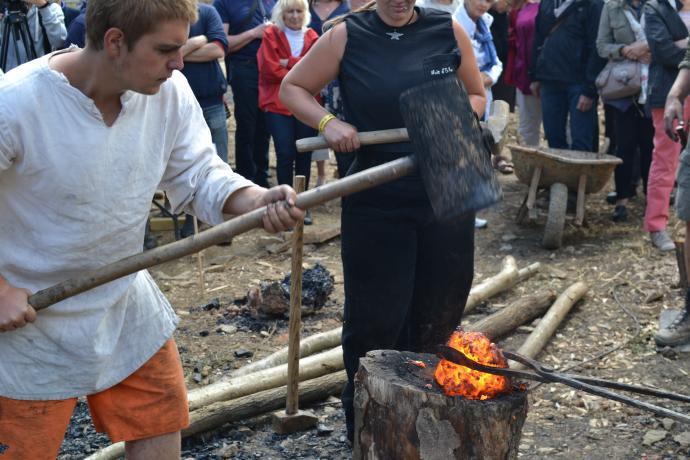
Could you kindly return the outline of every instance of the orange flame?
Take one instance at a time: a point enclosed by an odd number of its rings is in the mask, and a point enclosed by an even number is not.
[[[437,382],[443,389],[445,394],[449,396],[462,396],[468,399],[478,399],[483,400],[493,398],[502,393],[510,391],[510,385],[508,379],[502,376],[485,373],[467,368],[442,359],[435,370],[435,378]],[[485,335],[479,332],[465,332],[457,329],[451,336],[447,345],[461,352],[474,361],[485,365],[504,368],[508,367],[506,359],[496,345],[489,340]]]

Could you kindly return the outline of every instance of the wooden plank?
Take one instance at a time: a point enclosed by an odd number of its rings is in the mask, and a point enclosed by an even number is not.
[[[576,211],[575,226],[582,226],[584,221],[585,199],[587,180],[587,176],[584,174],[579,177],[577,193]]]

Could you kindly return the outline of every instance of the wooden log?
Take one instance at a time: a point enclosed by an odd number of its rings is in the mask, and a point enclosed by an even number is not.
[[[280,387],[229,401],[219,402],[190,413],[190,426],[182,431],[182,437],[190,436],[214,429],[224,424],[249,418],[281,408],[284,404],[287,392],[286,387]],[[303,383],[299,389],[299,399],[305,403],[313,403],[341,393],[347,379],[345,371],[339,371]],[[124,442],[119,442],[100,450],[87,458],[86,460],[113,460],[124,457],[125,451]]]
[[[569,287],[559,296],[535,329],[525,341],[522,346],[518,349],[518,353],[531,358],[535,358],[544,347],[572,307],[585,295],[588,290],[588,286],[583,282],[576,282]],[[510,368],[523,369],[523,365],[510,361]]]
[[[215,403],[204,407],[190,414],[190,426],[183,431],[183,436],[189,436],[213,429],[223,424],[244,419],[278,409],[283,407],[287,394],[287,387],[280,387],[233,400]],[[299,399],[306,405],[341,393],[347,378],[345,371],[341,370],[318,378],[305,381],[299,386]]]
[[[521,282],[527,279],[532,276],[540,270],[541,266],[540,262],[537,262],[523,268],[518,271],[518,278],[517,283]]]
[[[339,346],[341,342],[342,327],[328,331],[312,335],[301,340],[300,345],[300,357],[303,358],[319,352]],[[230,372],[230,377],[236,377],[256,372],[262,370],[278,366],[287,362],[288,354],[288,347],[284,347],[266,357],[237,369]]]
[[[194,410],[212,403],[229,400],[266,390],[286,385],[288,372],[288,364],[283,364],[278,366],[242,376],[234,377],[227,381],[221,381],[189,391],[188,396],[190,410]],[[322,353],[309,356],[299,361],[299,377],[300,381],[312,379],[341,370],[344,366],[341,346]]]
[[[556,294],[551,291],[547,291],[533,295],[521,298],[499,311],[467,326],[464,330],[471,331],[478,331],[482,332],[494,341],[513,330],[519,326],[529,322],[543,314],[552,304],[556,298]]]
[[[508,256],[503,260],[502,269],[498,274],[484,280],[479,285],[472,287],[465,306],[464,313],[467,314],[476,308],[480,303],[497,294],[511,288],[517,282],[518,276],[518,268],[515,260],[512,256]]]
[[[439,359],[435,355],[386,350],[370,351],[360,362],[360,366],[355,378],[355,431],[353,451],[353,459],[407,459],[434,460],[467,459],[503,460],[517,458],[521,430],[527,415],[527,394],[522,391],[514,391],[496,398],[483,401],[446,396],[432,378]],[[411,360],[422,361],[427,365],[424,369],[411,364]]]

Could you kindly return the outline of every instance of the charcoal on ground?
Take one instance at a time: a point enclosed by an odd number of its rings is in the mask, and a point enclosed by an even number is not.
[[[263,281],[260,286],[249,291],[248,296],[248,307],[254,316],[287,316],[289,311],[291,275],[287,275],[282,281]],[[302,275],[302,314],[311,314],[323,308],[334,287],[334,278],[328,270],[322,265],[318,263],[313,267],[304,271]]]

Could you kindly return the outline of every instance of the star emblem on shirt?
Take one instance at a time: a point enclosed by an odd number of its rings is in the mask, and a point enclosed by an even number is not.
[[[389,32],[385,34],[389,35],[389,36],[391,40],[400,40],[400,37],[404,35],[403,33],[399,33],[396,31],[393,32]]]

